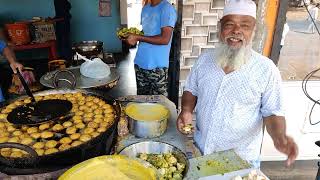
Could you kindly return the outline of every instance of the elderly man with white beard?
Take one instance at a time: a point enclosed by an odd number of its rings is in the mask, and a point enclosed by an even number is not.
[[[260,152],[263,135],[263,124],[265,124],[266,128],[272,139],[276,149],[288,157],[286,163],[287,166],[291,165],[295,160],[298,154],[298,148],[293,139],[286,134],[286,124],[284,116],[283,99],[281,88],[281,79],[280,72],[270,59],[259,54],[252,49],[252,43],[256,22],[256,6],[254,2],[250,0],[229,0],[225,7],[221,21],[219,36],[220,42],[213,52],[203,52],[194,65],[187,79],[182,99],[182,103],[181,112],[177,120],[177,127],[180,132],[186,134],[185,127],[189,128],[192,123],[194,108],[196,113],[196,126],[194,129],[194,137],[195,143],[202,153],[206,154],[233,149],[240,157],[252,164],[256,168],[260,168]]]

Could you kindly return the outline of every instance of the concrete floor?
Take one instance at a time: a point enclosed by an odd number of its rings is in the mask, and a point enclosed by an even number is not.
[[[282,49],[281,52],[278,65],[280,72],[281,70],[282,79],[285,81],[293,81],[302,80],[310,72],[320,67],[320,63],[319,59],[320,55],[320,50],[319,46],[320,42],[320,37],[316,31],[313,35],[308,31],[308,27],[310,23],[306,20],[308,15],[304,8],[297,9],[290,9],[287,13],[287,22],[289,26],[290,30],[285,39],[285,44]],[[320,30],[320,16],[317,21],[317,26]],[[318,80],[320,78],[315,78]]]
[[[272,180],[314,180],[316,179],[316,175],[318,170],[317,161],[307,160],[309,161],[296,161],[294,165],[291,167],[287,168],[284,166],[284,162],[280,161],[276,161],[262,162],[261,165],[261,171]]]

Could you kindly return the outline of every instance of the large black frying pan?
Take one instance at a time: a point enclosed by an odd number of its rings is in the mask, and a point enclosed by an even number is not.
[[[30,156],[22,158],[7,158],[0,156],[0,170],[7,174],[30,174],[41,173],[41,167],[45,167],[52,166],[56,167],[67,166],[73,165],[96,156],[100,156],[106,154],[110,154],[111,150],[116,142],[117,134],[117,125],[121,114],[121,110],[119,102],[115,100],[101,91],[89,90],[81,90],[80,89],[71,91],[67,90],[53,90],[43,91],[38,94],[42,95],[47,94],[70,93],[80,92],[88,95],[97,97],[109,104],[112,105],[115,111],[115,120],[111,126],[107,130],[96,137],[78,146],[62,151],[57,152],[49,155],[37,156],[37,153],[31,148],[27,146],[22,144],[12,143],[0,143],[0,148],[17,148],[27,152]],[[32,173],[23,170],[15,171],[15,169],[9,169],[14,167],[27,169],[29,168],[36,169],[40,171],[32,170]],[[65,133],[63,136],[68,137]],[[2,167],[7,167],[3,170]]]
[[[70,112],[72,108],[72,104],[70,101],[57,99],[43,100],[36,102],[34,97],[27,84],[19,71],[17,69],[17,74],[27,94],[31,99],[31,103],[26,104],[21,106],[19,106],[12,110],[8,115],[7,120],[11,123],[17,125],[32,125],[39,124],[50,121],[55,121],[60,119],[64,119],[73,116]]]

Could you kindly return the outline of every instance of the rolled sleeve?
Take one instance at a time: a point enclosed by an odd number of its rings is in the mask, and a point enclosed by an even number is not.
[[[276,66],[272,67],[272,72],[267,86],[264,93],[262,95],[261,112],[263,117],[266,117],[274,115],[277,116],[284,116],[285,114],[283,101],[282,82],[280,73]]]
[[[0,54],[2,54],[6,46],[6,43],[2,40],[0,40]]]
[[[161,16],[161,20],[160,24],[161,28],[166,27],[170,27],[174,28],[177,20],[177,15],[176,11],[172,5],[167,5],[162,11]]]

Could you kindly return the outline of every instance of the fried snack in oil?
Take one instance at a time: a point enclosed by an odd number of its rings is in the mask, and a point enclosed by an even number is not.
[[[101,127],[97,129],[97,132],[102,133],[106,131],[106,128],[105,127]]]
[[[0,126],[1,130],[3,128],[5,128],[5,123],[4,122],[0,122]],[[1,116],[1,113],[0,115]],[[1,117],[0,118],[1,120]]]
[[[94,128],[88,128],[90,127],[86,128],[83,130],[84,135],[85,134],[90,134],[95,131]]]
[[[47,149],[44,154],[46,155],[58,152],[59,150],[55,148],[49,148],[51,149]]]
[[[94,105],[94,102],[87,102],[85,105],[88,107],[92,107],[90,106]]]
[[[0,135],[0,137],[9,137],[10,135],[10,133],[8,132],[1,132]]]
[[[9,148],[8,150],[1,150],[1,155],[5,157],[10,157],[10,156],[12,152]]]
[[[91,132],[91,136],[95,138],[96,137],[100,135],[101,134],[97,132],[93,132],[92,134]]]
[[[91,122],[93,118],[85,118],[84,117],[83,122],[89,123],[87,122]]]
[[[95,109],[97,110],[94,110],[94,114],[97,115],[98,115],[101,114],[99,115],[103,114],[103,110],[99,109]]]
[[[35,139],[37,139],[41,137],[41,133],[33,133],[29,135],[31,136],[31,137]]]
[[[58,142],[54,140],[50,140],[46,142],[45,147],[49,149],[52,148],[57,147],[55,146],[59,143]]]
[[[76,124],[83,123],[82,119],[76,119],[78,120],[73,120],[73,123]]]
[[[99,123],[103,122],[103,119],[101,118],[96,118],[92,121],[94,122],[99,124]]]
[[[58,141],[62,144],[70,144],[72,141],[73,140],[69,137],[64,137],[62,138]]]
[[[85,113],[84,112],[79,110],[80,111],[75,112],[75,115],[80,116],[81,116]]]
[[[95,110],[99,108],[99,106],[95,104],[92,106],[91,105],[91,109]]]
[[[28,137],[29,138],[25,138],[21,139],[21,144],[28,145],[32,144],[34,140],[32,138]]]
[[[93,122],[89,122],[88,125],[89,128],[97,128],[99,125],[97,123]]]
[[[85,124],[83,123],[78,123],[80,124],[76,124],[76,128],[81,129],[85,128]]]
[[[53,133],[49,131],[46,131],[41,133],[41,138],[46,139],[50,138],[54,136],[54,133]]]
[[[90,112],[86,114],[85,113],[83,117],[86,118],[92,118],[94,115],[95,114]]]
[[[67,121],[63,123],[63,125],[66,129],[67,128],[73,125],[73,123],[69,121]]]
[[[111,105],[107,104],[105,104],[101,107],[106,110],[107,109],[113,109]]]
[[[68,144],[61,144],[58,149],[61,151],[63,151],[71,148],[72,146]]]
[[[0,143],[3,143],[8,142],[9,138],[8,136],[3,136],[5,137],[0,137]]]
[[[98,114],[93,117],[95,118],[103,118],[104,116],[100,114]]]
[[[47,130],[45,129],[49,129],[50,125],[49,123],[43,123],[45,124],[41,124],[39,127],[39,130],[42,131]]]
[[[78,146],[84,142],[79,141],[75,141],[73,142],[72,142],[71,146],[74,147]]]
[[[64,129],[64,128],[65,127],[60,124],[55,124],[52,128],[52,130],[56,132],[60,131]]]
[[[43,149],[35,149],[35,150],[39,156],[42,156],[44,154],[45,150]]]
[[[85,142],[90,140],[91,138],[91,136],[87,134],[82,135],[80,137],[80,141]]]
[[[24,124],[21,128],[22,131],[26,132],[29,127],[25,125]]]
[[[23,157],[23,153],[19,151],[14,151],[16,152],[12,152],[10,156],[12,158],[19,158]]]
[[[70,135],[71,134],[72,134],[76,133],[77,129],[75,126],[71,126],[73,127],[70,127],[66,129],[66,133]]]
[[[17,130],[13,132],[12,135],[15,136],[19,136],[23,134],[21,131]]]
[[[31,127],[27,129],[27,133],[32,134],[33,133],[37,133],[38,132],[38,128],[36,127]]]
[[[82,117],[80,115],[76,115],[71,118],[75,121],[78,120],[82,120]]]
[[[8,142],[15,143],[19,143],[19,139],[20,141],[19,137],[11,137],[13,138],[9,138],[8,141]]]
[[[10,125],[7,127],[7,131],[10,132],[12,132],[16,130],[16,128],[14,126]]]
[[[73,133],[75,134],[71,134],[70,137],[72,140],[76,140],[80,138],[81,134],[79,133]]]
[[[32,147],[36,149],[43,149],[45,145],[45,143],[43,142],[38,142],[34,143]]]
[[[101,122],[100,125],[100,127],[108,127],[110,123],[106,122]]]

